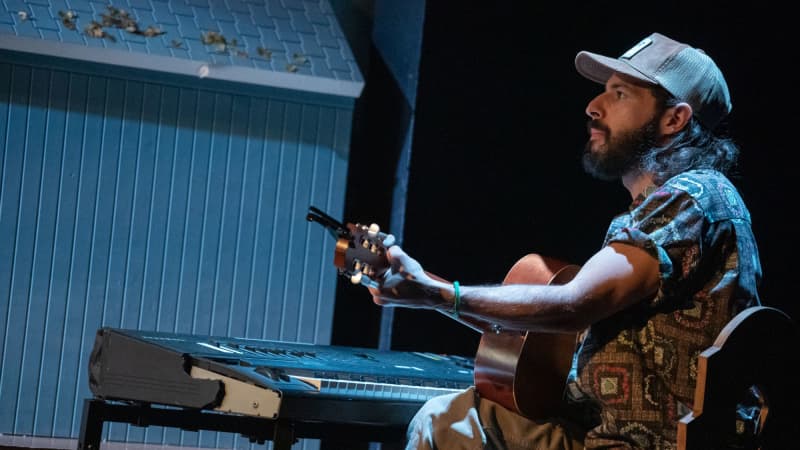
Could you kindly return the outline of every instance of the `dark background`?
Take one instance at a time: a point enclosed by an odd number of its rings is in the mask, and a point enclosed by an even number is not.
[[[426,2],[415,104],[409,103],[364,29],[355,47],[363,46],[368,62],[361,62],[367,85],[356,106],[344,222],[379,223],[388,232],[398,144],[410,119],[412,142],[402,246],[431,272],[464,284],[499,283],[512,264],[526,253],[538,253],[580,264],[598,250],[610,218],[627,208],[630,198],[620,183],[596,181],[581,170],[580,155],[586,139],[584,106],[602,88],[576,74],[573,57],[582,49],[616,57],[655,30],[703,49],[719,64],[730,86],[733,110],[724,128],[742,149],[739,167],[733,177],[750,209],[765,271],[761,291],[763,304],[781,307],[794,318],[799,314],[792,290],[793,255],[797,245],[790,210],[794,207],[793,166],[798,115],[796,26],[787,7],[775,8],[768,1],[735,6],[727,2],[664,2],[573,4],[569,2]],[[392,349],[474,355],[480,335],[434,311],[395,309]],[[337,292],[333,344],[376,347],[382,310],[372,303],[367,291],[342,279]]]

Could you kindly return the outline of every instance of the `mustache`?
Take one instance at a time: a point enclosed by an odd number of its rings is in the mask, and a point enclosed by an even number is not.
[[[587,121],[587,132],[589,132],[590,133],[592,129],[596,129],[604,132],[608,134],[610,133],[610,129],[598,119],[591,119]]]

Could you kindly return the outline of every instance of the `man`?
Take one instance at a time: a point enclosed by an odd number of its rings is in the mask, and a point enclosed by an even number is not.
[[[604,85],[604,90],[587,104],[589,138],[582,161],[586,171],[597,178],[620,180],[633,198],[629,210],[613,219],[601,249],[586,261],[570,281],[560,285],[530,284],[505,284],[494,286],[461,286],[428,276],[419,263],[394,245],[389,251],[391,270],[369,287],[376,304],[445,310],[465,320],[483,321],[506,330],[578,333],[579,341],[565,390],[563,415],[545,420],[528,420],[469,389],[459,394],[437,397],[427,402],[410,423],[408,448],[433,449],[572,449],[621,448],[674,449],[678,419],[690,410],[695,386],[695,366],[698,353],[709,346],[725,324],[740,310],[760,303],[757,290],[762,270],[748,212],[738,192],[724,174],[733,166],[739,153],[735,143],[712,132],[732,109],[726,80],[712,59],[702,51],[654,32],[616,59],[582,51],[576,56],[576,68],[582,76]]]

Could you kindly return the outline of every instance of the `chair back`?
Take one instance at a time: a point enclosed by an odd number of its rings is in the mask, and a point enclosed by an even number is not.
[[[797,412],[799,407],[797,377],[794,371],[799,359],[797,325],[786,313],[774,307],[756,306],[744,310],[733,318],[721,331],[713,345],[699,355],[697,382],[692,412],[683,417],[678,423],[678,450],[750,449],[769,450],[787,449],[786,443],[800,431]],[[737,412],[749,392],[758,392],[758,424],[755,430],[747,429]]]

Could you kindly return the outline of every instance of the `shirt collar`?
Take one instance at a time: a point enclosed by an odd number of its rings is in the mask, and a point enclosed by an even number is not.
[[[638,194],[629,207],[629,212],[641,205],[647,197],[658,189],[658,186],[653,184],[649,185],[642,191]]]

